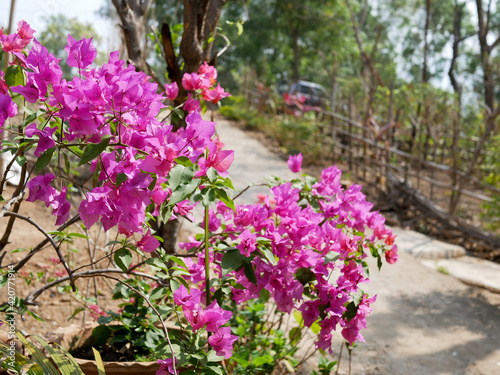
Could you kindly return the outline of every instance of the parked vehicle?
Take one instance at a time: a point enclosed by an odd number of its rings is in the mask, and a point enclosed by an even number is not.
[[[325,106],[328,95],[325,89],[321,85],[311,82],[301,80],[292,84],[288,91],[284,96],[285,100],[294,98],[296,99],[305,106],[316,107],[324,108]]]

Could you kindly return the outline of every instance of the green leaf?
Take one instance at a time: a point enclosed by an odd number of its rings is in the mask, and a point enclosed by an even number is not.
[[[35,169],[37,173],[40,173],[50,162],[54,153],[55,149],[55,147],[45,151],[37,160],[35,164]]]
[[[63,152],[59,154],[62,154],[63,156],[65,168],[64,166],[64,172],[67,174],[71,173],[70,172],[71,167],[70,164],[68,157],[66,153]]]
[[[158,287],[153,290],[153,292],[149,295],[150,300],[155,300],[164,297],[167,293],[167,289],[164,287]]]
[[[241,357],[236,356],[236,354],[233,354],[232,358],[231,356],[231,360],[233,360],[239,364],[245,369],[249,366],[250,362],[247,360]]]
[[[19,166],[23,166],[27,161],[27,159],[24,155],[20,155],[16,157],[16,161]]]
[[[218,175],[218,173],[216,169],[212,167],[211,167],[207,170],[206,174],[210,182],[213,183],[216,181],[217,181]]]
[[[235,190],[235,189],[230,178],[224,178],[222,181],[222,185],[225,186],[230,189]]]
[[[91,144],[87,145],[84,151],[80,161],[77,166],[80,166],[89,162],[96,158],[106,149],[109,144],[111,140],[111,136],[104,136],[102,141],[98,144]]]
[[[24,346],[30,353],[32,355],[35,362],[40,365],[45,375],[61,375],[54,366],[49,360],[46,355],[42,353],[39,349],[26,340],[26,339],[20,332],[16,332],[17,336]]]
[[[77,156],[81,157],[83,154],[83,152],[81,148],[77,146],[70,146],[69,149],[73,151]]]
[[[218,375],[224,375],[223,371],[222,366],[218,365],[220,366],[207,366],[206,369],[210,370],[212,372],[217,374]]]
[[[201,201],[204,206],[207,207],[216,200],[216,194],[214,189],[210,188],[204,188],[201,193],[201,197],[202,197]]]
[[[5,74],[5,80],[6,84],[10,87],[14,86],[23,85],[24,83],[24,77],[23,72],[21,67],[17,65],[12,65],[7,68],[7,70]]]
[[[43,323],[45,323],[45,322],[42,317],[41,317],[37,314],[32,311],[28,310],[27,309],[27,313],[37,320]]]
[[[150,258],[146,260],[146,264],[150,265],[153,269],[154,271],[158,271],[163,270],[168,271],[168,268],[166,264],[161,260],[157,258]]]
[[[265,365],[263,364],[273,363],[274,361],[273,357],[269,355],[265,355],[263,356],[254,358],[252,361],[252,364],[257,367],[260,366]]]
[[[344,312],[343,317],[344,317],[349,321],[355,317],[357,313],[358,307],[359,306],[356,306],[355,302],[352,301],[348,303],[346,307],[346,311]]]
[[[244,267],[244,272],[247,279],[255,285],[257,285],[257,280],[253,266],[249,263],[245,262]]]
[[[370,278],[370,274],[369,267],[368,263],[366,261],[362,260],[361,262],[366,278]]]
[[[325,265],[329,263],[334,262],[339,259],[340,256],[341,255],[335,252],[331,251],[326,254],[325,259],[323,265]]]
[[[274,255],[269,249],[265,247],[264,247],[259,248],[259,249],[268,261],[273,265],[277,265],[277,263],[276,259]]]
[[[321,327],[318,322],[319,321],[315,321],[311,326],[312,327],[310,327],[312,331],[314,334],[318,334],[321,330]]]
[[[104,325],[108,323],[109,323],[115,319],[111,316],[102,316],[98,318],[97,321],[100,325]]]
[[[169,260],[174,262],[185,269],[188,269],[187,265],[185,263],[181,258],[173,256],[168,256],[168,260]]]
[[[239,36],[241,36],[244,30],[243,27],[243,23],[241,22],[237,22],[235,23],[238,31],[237,34]]]
[[[123,248],[119,250],[114,254],[114,260],[118,267],[124,272],[126,272],[132,262],[132,256],[131,252],[127,249]]]
[[[193,167],[193,164],[189,158],[185,156],[180,156],[173,161],[177,164],[178,164],[182,165],[186,167]]]
[[[92,336],[94,341],[94,345],[99,346],[97,347],[104,345],[110,337],[111,333],[111,330],[108,326],[104,325],[100,325],[96,327],[95,327],[92,332]]]
[[[193,167],[187,167],[179,164],[172,168],[169,174],[168,182],[173,192],[179,185],[189,183],[193,178],[195,174]]]
[[[289,333],[289,339],[291,344],[294,345],[300,340],[302,336],[302,332],[301,328],[297,327],[295,327],[291,329]]]
[[[230,208],[234,211],[236,211],[234,203],[232,199],[230,198],[225,190],[217,188],[215,190],[217,198],[219,198],[226,206]]]
[[[293,315],[300,327],[302,327],[304,326],[303,321],[302,313],[299,311],[298,310],[294,310],[293,313]]]
[[[187,198],[190,194],[194,192],[201,182],[201,180],[197,179],[196,180],[192,180],[187,184],[179,186],[172,194],[169,200],[169,205],[173,205]]]
[[[67,319],[70,320],[74,318],[77,314],[85,310],[83,307],[80,307],[76,308],[72,315]]]
[[[125,174],[121,173],[119,173],[116,178],[116,185],[118,186],[127,180],[128,178]]]
[[[106,375],[106,374],[103,362],[99,352],[94,348],[92,347],[93,352],[95,359],[96,364],[98,372],[98,375]]]
[[[231,248],[231,250],[226,251],[221,260],[222,276],[226,275],[230,272],[235,270],[239,268],[246,257],[242,254],[239,249]]]
[[[75,369],[72,365],[72,363],[63,349],[59,347],[53,348],[46,342],[41,338],[37,336],[32,336],[37,340],[38,340],[46,352],[47,350],[52,360],[62,375],[83,375],[83,372],[78,368]]]

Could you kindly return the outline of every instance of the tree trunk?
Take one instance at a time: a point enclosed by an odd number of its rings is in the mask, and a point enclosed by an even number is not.
[[[299,47],[298,41],[299,37],[298,27],[294,25],[291,30],[292,43],[293,53],[293,66],[292,77],[294,82],[296,82],[300,79],[299,62],[300,64]]]
[[[146,23],[145,16],[153,0],[147,0],[143,1],[137,0],[112,0],[115,7],[120,18],[122,31],[123,31],[128,57],[134,64],[137,70],[147,72],[143,46],[142,42],[145,38],[145,25]]]
[[[424,31],[424,51],[423,55],[422,72],[422,83],[427,83],[428,77],[427,67],[428,61],[427,62],[428,56],[428,35],[430,19],[430,12],[431,0],[426,0],[426,15]]]

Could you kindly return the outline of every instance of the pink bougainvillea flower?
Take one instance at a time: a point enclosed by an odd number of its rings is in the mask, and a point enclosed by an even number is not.
[[[55,273],[56,276],[59,277],[63,277],[67,275],[67,271],[64,269],[62,270],[57,270]]]
[[[201,89],[206,89],[210,87],[211,85],[210,80],[203,75],[200,75],[196,73],[185,73],[182,79],[182,85],[185,90],[191,91]]]
[[[33,38],[35,31],[29,25],[26,21],[22,20],[18,23],[18,27],[17,32],[21,39],[23,39],[26,47]]]
[[[253,233],[248,230],[244,230],[240,235],[239,237],[241,242],[236,247],[240,250],[241,254],[246,256],[249,257],[252,252],[256,249],[256,240],[257,236]]]
[[[92,38],[88,39],[83,38],[79,40],[74,39],[71,35],[68,35],[67,40],[67,44],[65,48],[64,48],[68,55],[67,62],[68,66],[75,67],[82,69],[88,68],[92,63],[97,55],[97,51],[92,42]]]
[[[191,94],[188,94],[188,100],[185,102],[183,107],[186,112],[191,113],[195,112],[199,112],[201,108],[200,106],[200,102],[198,100],[191,98]]]
[[[169,100],[173,100],[177,97],[179,92],[179,88],[176,82],[173,82],[172,84],[166,85],[165,90],[167,97]]]
[[[318,319],[320,315],[319,306],[321,301],[320,300],[317,300],[313,301],[307,301],[302,304],[298,310],[302,312],[302,316],[304,321],[304,325],[307,327],[311,327],[312,324]]]
[[[91,317],[96,320],[100,317],[102,316],[106,316],[106,313],[96,305],[94,304],[90,305],[87,307],[89,308]]]
[[[25,133],[30,139],[36,134],[39,138],[36,149],[34,153],[35,156],[40,157],[42,153],[51,148],[55,146],[55,142],[52,137],[54,133],[57,129],[55,128],[46,127],[45,130],[39,130],[34,122],[25,128]]]
[[[182,284],[178,289],[174,291],[173,296],[174,302],[178,305],[190,309],[194,307],[195,305],[199,305],[201,301],[201,297],[203,292],[193,287],[188,291],[186,287]]]
[[[217,71],[215,67],[210,65],[209,65],[205,60],[201,66],[200,66],[198,70],[198,74],[202,76],[207,78],[209,81],[211,86],[216,82],[217,76]]]
[[[62,191],[57,193],[54,198],[50,203],[50,205],[53,209],[52,215],[57,216],[56,225],[61,225],[68,220],[71,206],[70,202],[67,199],[67,188],[63,187]]]
[[[238,336],[232,335],[230,327],[223,327],[218,329],[215,333],[208,338],[209,343],[219,356],[224,356],[227,360],[232,356],[233,344],[238,338]]]
[[[228,175],[227,171],[231,165],[234,160],[234,150],[223,150],[217,151],[217,145],[214,143],[210,143],[208,147],[208,158],[200,158],[198,163],[200,170],[196,172],[196,176],[201,176],[205,174],[207,170],[211,167],[215,168],[222,177],[226,177]]]
[[[4,95],[8,94],[8,86],[6,83],[4,79],[5,73],[2,71],[0,71],[0,94]]]
[[[164,360],[158,360],[157,362],[160,366],[155,375],[167,375],[174,374],[174,361],[171,357]],[[175,357],[175,365],[177,364],[177,360]]]
[[[188,200],[185,200],[178,203],[174,206],[173,212],[171,220],[175,219],[178,217],[174,214],[177,214],[193,222],[195,222],[195,218],[193,215],[193,210],[196,205],[196,203],[192,203]]]
[[[385,251],[385,257],[386,261],[390,264],[396,264],[399,258],[398,252],[398,248],[397,245],[393,245],[390,250]]]
[[[290,155],[288,160],[287,163],[289,168],[292,172],[297,173],[301,171],[303,157],[301,153],[298,154],[294,156],[292,155]]]
[[[209,332],[216,332],[219,328],[225,324],[230,320],[232,316],[232,312],[223,309],[218,305],[217,301],[213,301],[204,311],[204,320],[206,324],[206,330]]]
[[[200,304],[195,304],[195,305],[190,307],[190,308],[187,307],[183,308],[184,314],[186,318],[192,327],[193,331],[194,332],[195,332],[202,328],[205,324],[205,320],[204,318],[205,314],[203,309]]]
[[[0,33],[0,42],[2,43],[3,51],[6,52],[21,52],[30,42],[33,38],[34,31],[27,22],[23,20],[18,23],[18,27],[17,32],[9,35],[3,35],[3,27]]]
[[[7,119],[7,118],[14,117],[17,113],[17,109],[18,111],[17,105],[14,103],[9,95],[0,94],[0,126],[4,126],[3,125]]]
[[[215,88],[210,90],[206,89],[202,91],[202,96],[204,100],[214,102],[212,103],[216,104],[222,99],[226,97],[231,96],[229,93],[225,92],[223,88],[222,88],[219,83]]]
[[[137,247],[141,249],[143,251],[149,253],[155,251],[160,245],[160,243],[158,239],[151,235],[151,231],[149,229],[148,231],[141,240],[137,242]]]
[[[53,201],[55,195],[58,191],[48,184],[55,179],[55,175],[51,173],[44,174],[46,175],[37,176],[30,180],[27,184],[29,191],[29,195],[26,201],[30,202],[34,202],[38,200],[45,202],[47,208],[49,206],[51,201]]]

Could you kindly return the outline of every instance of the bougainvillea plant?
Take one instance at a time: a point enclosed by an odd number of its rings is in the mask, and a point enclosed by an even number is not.
[[[12,199],[5,200],[1,215],[11,221],[28,219],[17,213],[21,200],[43,202],[53,212],[58,233],[45,233],[46,243],[32,247],[38,252],[48,242],[56,250],[66,273],[28,296],[23,303],[29,306],[46,288],[68,282],[72,288],[79,277],[106,277],[119,287],[136,292],[146,303],[152,321],[158,321],[163,335],[156,335],[147,344],[161,354],[159,374],[223,373],[239,338],[236,327],[229,325],[239,308],[256,299],[271,301],[280,313],[300,315],[301,329],[311,327],[317,334],[315,347],[332,353],[332,335],[337,329],[350,345],[363,340],[361,333],[375,298],[362,292],[358,284],[368,281],[367,253],[391,264],[397,261],[397,250],[391,230],[385,227],[383,217],[366,201],[359,185],[346,187],[341,184],[341,171],[335,166],[325,169],[319,180],[303,175],[292,181],[269,180],[270,193],[257,204],[239,205],[231,198],[236,195],[227,174],[235,152],[225,149],[215,136],[215,123],[204,120],[200,112],[204,101],[216,102],[228,95],[217,83],[217,69],[204,63],[197,72],[183,75],[182,85],[190,94],[181,111],[166,104],[177,97],[178,87],[174,82],[161,93],[148,76],[120,60],[117,52],[111,52],[108,63],[100,67],[92,66],[96,53],[91,39],[77,40],[68,35],[67,62],[77,73],[71,81],[63,79],[58,60],[33,37],[34,32],[26,22],[20,22],[17,34],[0,35],[3,51],[13,61],[0,78],[0,124],[3,129],[2,152],[13,154],[13,162],[22,165],[21,181]],[[106,255],[116,267],[112,269],[73,270],[59,251],[61,244],[71,236],[64,231],[76,223],[88,229],[99,223],[105,231],[116,230],[120,236]],[[198,223],[202,231],[188,242],[180,243],[178,254],[167,253],[161,246],[161,239],[152,223],[156,221],[165,223],[175,218],[185,218]],[[93,175],[87,183],[76,183],[73,178],[74,168],[90,169]],[[104,327],[111,319],[95,304],[90,309]],[[290,158],[288,164],[293,172],[300,173],[302,159],[299,155]],[[183,118],[187,126],[172,132],[172,115]],[[83,197],[74,208],[68,199],[70,190],[77,190]],[[23,261],[1,267],[19,272],[28,261]],[[132,252],[142,257],[141,270],[132,264]],[[178,330],[167,329],[166,318],[177,320]],[[25,156],[31,152],[37,157],[35,164],[27,163]],[[150,284],[143,288],[131,278],[138,278]],[[194,207],[203,207],[203,215],[195,214]],[[51,167],[51,173],[44,173],[45,167]],[[0,189],[4,191],[5,173]]]

